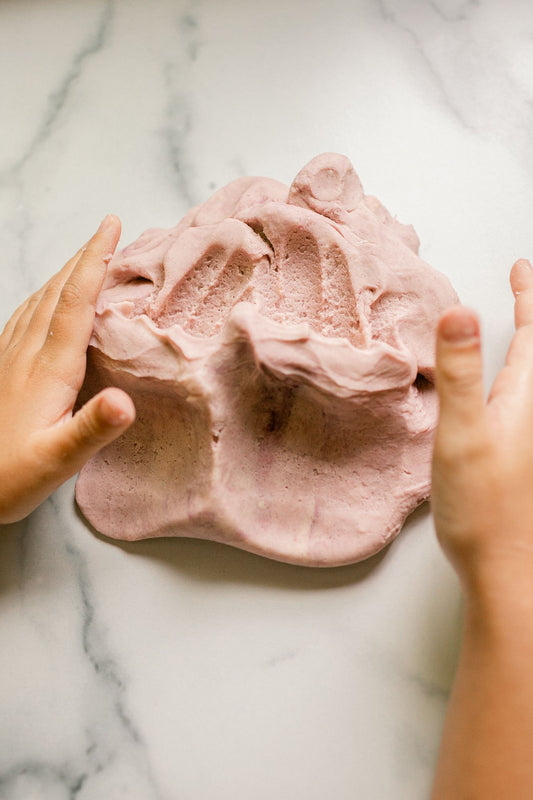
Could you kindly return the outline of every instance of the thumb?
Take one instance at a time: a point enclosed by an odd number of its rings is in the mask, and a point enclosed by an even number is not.
[[[50,444],[50,452],[61,464],[62,480],[65,480],[80,470],[83,465],[104,446],[110,443],[124,432],[135,419],[135,408],[130,396],[120,389],[113,387],[105,389],[91,399],[67,422],[53,429],[53,438]],[[47,433],[52,437],[52,430]]]
[[[484,395],[479,320],[473,311],[460,305],[456,305],[447,310],[440,318],[437,329],[436,358],[436,386],[440,402],[439,428],[449,431],[453,429],[470,428],[481,420],[484,413]]]

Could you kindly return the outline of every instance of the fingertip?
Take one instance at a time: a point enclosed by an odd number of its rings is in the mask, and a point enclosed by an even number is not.
[[[478,316],[473,310],[465,306],[458,304],[446,310],[442,315],[439,320],[437,328],[437,337],[450,344],[466,344],[473,343],[479,340],[480,332],[480,325]]]
[[[513,264],[512,271],[523,271],[525,270],[529,272],[533,269],[530,261],[525,258],[520,258]]]
[[[112,254],[117,246],[121,235],[121,222],[119,217],[114,214],[108,214],[103,219],[94,237],[95,244],[106,246]]]
[[[98,229],[98,233],[119,229],[121,228],[121,223],[120,219],[117,215],[113,214],[107,214],[101,222]]]
[[[511,287],[515,297],[525,290],[533,287],[533,267],[528,259],[521,258],[516,261],[511,268],[510,279]]]
[[[136,416],[136,412],[134,404],[130,396],[122,390],[116,387],[110,387],[100,392],[98,403],[98,409],[102,417],[103,422],[112,427],[121,428],[125,428],[132,424]]]

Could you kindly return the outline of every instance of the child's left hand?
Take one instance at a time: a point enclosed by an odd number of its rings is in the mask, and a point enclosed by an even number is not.
[[[87,349],[94,323],[95,304],[105,276],[109,258],[116,248],[120,234],[120,220],[108,215],[86,246],[79,251],[56,276],[17,309],[0,336],[0,523],[10,523],[24,518],[66,480],[77,472],[90,457],[126,430],[136,417],[133,402],[126,393],[116,388],[104,389],[73,416],[74,405],[85,376]]]

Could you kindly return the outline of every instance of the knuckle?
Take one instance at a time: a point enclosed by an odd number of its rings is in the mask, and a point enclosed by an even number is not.
[[[58,305],[61,309],[68,310],[77,309],[82,303],[84,298],[84,294],[80,286],[71,279],[64,284],[60,294]]]
[[[435,442],[434,459],[443,466],[455,466],[459,463],[478,463],[491,460],[490,446],[485,437],[481,435],[479,431],[472,427],[472,429],[460,432],[438,431]]]
[[[29,297],[27,301],[22,308],[25,311],[34,309],[39,303],[43,294],[43,290],[41,290],[33,294]]]
[[[103,441],[103,433],[101,424],[93,409],[83,408],[77,414],[78,421],[77,428],[77,440],[80,445],[97,446]]]
[[[440,382],[453,386],[454,391],[461,393],[466,392],[479,380],[479,374],[473,364],[461,362],[459,363],[449,363],[441,364],[437,378],[437,384],[440,377]]]
[[[52,280],[43,288],[41,296],[39,299],[44,303],[47,303],[54,299],[58,297],[59,291],[59,285],[57,281]]]
[[[446,469],[450,469],[455,466],[461,455],[457,448],[455,448],[449,441],[441,442],[436,441],[433,457],[434,464],[442,467]]]
[[[99,234],[95,234],[83,249],[78,263],[82,262],[83,263],[101,260],[103,244],[101,240],[101,236]]]
[[[462,375],[456,377],[452,385],[454,394],[458,399],[467,398],[471,393],[473,388],[477,382],[474,376],[468,375]]]

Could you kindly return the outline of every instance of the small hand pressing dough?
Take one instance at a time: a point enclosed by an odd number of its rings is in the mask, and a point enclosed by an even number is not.
[[[150,229],[112,259],[99,301],[81,402],[104,386],[115,385],[132,395],[137,411],[136,421],[121,438],[100,451],[84,466],[76,486],[77,503],[91,524],[106,536],[127,540],[164,536],[185,536],[212,539],[281,561],[312,566],[331,566],[355,562],[376,553],[398,533],[407,515],[429,496],[431,451],[437,418],[437,399],[433,384],[435,327],[441,312],[458,300],[448,280],[418,257],[418,239],[412,227],[399,224],[375,198],[366,196],[349,160],[335,153],[315,157],[296,177],[290,188],[266,178],[238,178],[188,214],[174,229]]]

